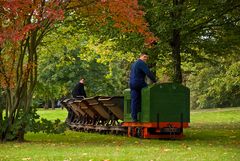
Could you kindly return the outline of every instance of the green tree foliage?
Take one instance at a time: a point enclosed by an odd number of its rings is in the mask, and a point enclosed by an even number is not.
[[[159,39],[157,46],[159,52],[158,55],[161,65],[166,65],[167,71],[174,81],[183,82],[180,77],[181,73],[181,62],[186,60],[191,61],[197,59],[198,61],[205,60],[200,58],[202,51],[207,55],[217,56],[232,53],[232,49],[238,50],[237,47],[239,44],[239,18],[240,2],[235,0],[219,0],[209,1],[201,0],[197,1],[189,0],[179,0],[169,1],[165,0],[161,1],[153,0],[139,1],[144,7],[144,11],[146,12],[146,19],[149,24],[150,29]],[[173,54],[175,50],[179,50],[178,53]],[[159,61],[156,56],[155,60]],[[176,55],[180,54],[180,58]],[[185,74],[183,70],[183,77]]]
[[[176,70],[176,65],[181,65],[182,79],[183,83],[188,85],[192,92],[191,98],[192,104],[192,108],[204,108],[220,106],[235,106],[239,105],[238,101],[239,95],[237,91],[239,90],[239,82],[237,81],[237,77],[232,75],[233,71],[237,71],[236,64],[238,64],[239,58],[239,46],[240,42],[239,35],[239,15],[240,5],[239,1],[233,0],[228,1],[224,0],[204,1],[206,0],[194,1],[190,0],[166,1],[160,1],[152,0],[150,1],[138,1],[144,6],[145,16],[151,31],[160,39],[156,46],[155,46],[157,53],[154,59],[157,63],[157,72],[161,81],[169,80],[180,80],[176,73],[179,69]],[[176,32],[178,33],[180,46],[180,59],[175,59],[173,51],[175,47],[177,47],[173,40],[176,39]],[[235,79],[235,81],[229,81]]]
[[[187,85],[191,88],[191,104],[192,108],[206,108],[221,107],[240,106],[240,99],[239,101],[240,95],[240,60],[238,54],[235,54],[228,58],[220,57],[218,58],[217,62],[213,63],[197,63],[194,68],[188,79]]]
[[[104,41],[94,36],[88,34],[88,30],[84,30],[84,28],[79,28],[79,25],[76,25],[76,22],[71,21],[72,17],[70,15],[63,24],[58,28],[45,37],[41,47],[39,50],[40,55],[39,60],[39,72],[40,70],[38,85],[35,94],[35,101],[42,99],[58,99],[65,96],[71,97],[71,91],[82,75],[86,80],[86,88],[87,96],[106,95],[121,95],[123,91],[128,85],[127,81],[128,77],[128,70],[130,62],[134,59],[131,53],[115,51],[114,49],[116,45],[115,41],[109,40]],[[50,89],[54,89],[52,93]]]

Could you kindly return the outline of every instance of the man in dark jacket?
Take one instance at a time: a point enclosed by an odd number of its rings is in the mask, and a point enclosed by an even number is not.
[[[141,89],[147,86],[147,83],[145,81],[145,77],[148,76],[155,84],[156,80],[154,76],[150,71],[146,63],[148,59],[148,57],[147,53],[141,53],[140,57],[137,61],[133,63],[131,67],[130,80],[131,98],[131,112],[132,120],[135,122],[137,122],[137,113],[141,111]]]
[[[85,79],[83,78],[82,78],[80,80],[75,86],[72,92],[72,96],[75,98],[86,97],[86,93],[84,87],[84,83]]]

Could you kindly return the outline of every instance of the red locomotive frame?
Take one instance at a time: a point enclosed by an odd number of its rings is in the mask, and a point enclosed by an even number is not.
[[[181,139],[184,137],[183,132],[183,128],[187,128],[189,127],[189,123],[187,122],[158,122],[160,123],[154,122],[150,122],[146,123],[142,122],[125,122],[121,125],[128,128],[127,133],[128,136],[131,137],[150,138],[154,138],[173,139]]]

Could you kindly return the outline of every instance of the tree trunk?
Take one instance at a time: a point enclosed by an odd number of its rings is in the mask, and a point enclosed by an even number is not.
[[[0,53],[0,65],[1,87],[5,93],[5,98],[6,103],[5,107],[0,107],[0,139],[5,141],[10,140],[16,140],[23,141],[25,132],[27,127],[29,126],[32,115],[32,109],[31,104],[34,88],[36,84],[37,80],[37,65],[38,60],[37,55],[37,47],[40,43],[43,38],[50,29],[52,24],[59,19],[54,16],[50,16],[46,15],[44,10],[48,5],[44,3],[34,1],[33,4],[39,6],[36,8],[30,8],[34,10],[29,10],[28,6],[21,6],[26,8],[26,14],[22,17],[20,13],[17,17],[12,15],[16,15],[14,10],[14,14],[10,14],[6,12],[8,14],[3,13],[3,16],[7,16],[5,18],[9,19],[9,26],[5,29],[11,28],[10,37],[3,41],[4,45],[4,51],[1,44]],[[48,3],[53,7],[51,12],[55,11],[55,3]],[[39,16],[43,16],[38,18],[34,15],[35,11],[40,13]],[[18,25],[16,28],[14,25],[16,21]],[[56,11],[62,10],[60,8],[56,8]],[[21,34],[16,34],[16,32],[21,32]],[[4,109],[4,116],[2,113]],[[23,11],[17,11],[17,13]],[[7,15],[11,15],[8,17]]]
[[[24,141],[25,129],[26,125],[24,124],[22,124],[20,129],[18,131],[17,135],[17,139],[19,142],[23,142]]]
[[[173,28],[172,35],[172,39],[170,43],[170,44],[172,48],[172,52],[173,68],[173,82],[180,83],[182,83],[182,79],[181,62],[181,57],[180,52],[181,52],[180,48],[181,44],[180,34],[181,30],[177,25],[176,26],[174,25]],[[181,17],[182,10],[181,8],[182,4],[183,6],[184,0],[173,0],[173,5],[174,9],[172,13],[171,14],[172,19],[174,24],[176,24],[179,24],[177,23]]]
[[[1,66],[1,70],[16,73],[14,78],[8,77],[6,72],[6,78],[5,80],[7,85],[4,90],[6,96],[5,117],[3,121],[2,119],[0,124],[4,123],[0,134],[3,141],[13,140],[24,141],[25,128],[29,121],[27,116],[31,111],[31,103],[33,91],[35,86],[37,77],[36,73],[37,63],[37,59],[35,59],[36,51],[36,40],[28,41],[31,39],[26,39],[21,42],[18,46],[12,48],[12,52],[15,58],[14,60],[8,60],[11,66],[7,68],[3,65]],[[32,34],[32,39],[37,39]],[[35,31],[34,35],[38,35]],[[14,86],[12,85],[14,82]]]
[[[55,99],[51,99],[51,107],[53,111],[55,108]]]
[[[149,63],[149,65],[148,65],[151,70],[151,71],[154,75],[156,78],[156,69],[158,57],[158,53],[154,50],[154,47],[151,52]]]
[[[180,31],[178,30],[173,30],[172,47],[172,52],[173,68],[173,82],[180,83],[182,83],[182,77],[181,64],[180,47]]]

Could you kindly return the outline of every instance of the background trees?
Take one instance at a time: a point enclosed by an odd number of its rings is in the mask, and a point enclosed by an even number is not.
[[[200,62],[195,64],[191,74],[188,79],[187,85],[190,87],[192,96],[191,99],[192,108],[209,108],[220,107],[239,106],[240,86],[240,82],[239,75],[240,77],[239,66],[240,61],[239,57],[239,53],[237,54],[232,54],[231,57],[225,58],[227,57],[219,57],[216,63],[213,64],[209,62]]]
[[[132,60],[134,59],[132,54],[130,53],[114,50],[116,43],[111,40],[105,40],[103,41],[95,35],[89,35],[87,30],[79,29],[73,23],[69,24],[67,19],[64,24],[56,30],[51,32],[48,36],[46,36],[41,47],[39,50],[40,55],[39,60],[40,61],[39,68],[40,73],[39,74],[39,82],[46,85],[51,84],[49,85],[58,86],[59,92],[55,92],[55,98],[60,98],[64,96],[71,96],[71,90],[78,81],[80,76],[84,76],[86,80],[86,90],[88,96],[105,95],[120,95],[123,91],[128,86],[126,73],[128,70],[127,68]],[[39,94],[41,87],[37,88],[36,94]]]
[[[146,13],[146,19],[149,24],[150,31],[154,33],[154,35],[160,39],[157,46],[159,51],[158,56],[165,59],[166,58],[170,59],[169,64],[172,69],[167,73],[171,76],[173,81],[182,82],[181,73],[181,62],[190,57],[187,61],[197,60],[198,61],[204,60],[204,55],[218,56],[232,53],[231,49],[238,50],[235,46],[239,46],[239,38],[238,34],[239,19],[237,15],[240,5],[238,1],[230,0],[232,1],[222,1],[218,0],[209,2],[210,1],[194,1],[188,0],[160,1],[153,0],[151,1],[138,1],[144,6],[144,10]]]
[[[231,106],[235,102],[234,106],[239,105],[236,100],[235,98],[238,97],[239,83],[237,78],[230,73],[230,64],[234,64],[239,62],[239,47],[240,41],[238,31],[239,33],[239,13],[240,5],[238,1],[231,0],[229,1],[204,1],[178,0],[170,2],[168,1],[139,1],[139,3],[143,5],[146,13],[146,19],[149,25],[150,31],[154,33],[154,35],[160,39],[156,45],[154,50],[158,52],[154,55],[160,79],[164,80],[165,75],[170,76],[170,80],[178,82],[182,82],[191,88],[191,92],[192,108],[203,108],[221,106]],[[233,76],[232,79],[236,79],[234,83],[225,79],[218,79],[225,77],[226,79],[226,74]],[[225,92],[230,94],[229,98],[225,97],[228,101],[224,101],[223,96]],[[226,84],[234,86],[234,90],[228,87],[228,93],[225,88]],[[230,97],[235,99],[235,101],[232,100],[230,102]],[[234,75],[239,75],[238,71]],[[236,67],[233,68],[237,71]]]
[[[218,0],[209,2],[201,1],[153,1],[139,1],[140,6],[134,7],[142,10],[146,14],[140,13],[146,17],[146,21],[141,21],[141,24],[148,25],[149,29],[144,29],[147,33],[151,31],[155,35],[154,40],[159,40],[152,47],[146,48],[145,34],[130,29],[132,27],[136,29],[141,28],[133,22],[132,26],[128,28],[120,27],[123,24],[131,24],[131,19],[119,17],[120,13],[127,15],[131,13],[138,15],[135,11],[127,13],[114,6],[118,4],[120,6],[124,5],[129,6],[134,5],[133,1],[128,4],[128,1],[122,1],[122,5],[113,1],[104,1],[104,6],[94,10],[94,6],[98,3],[92,3],[88,10],[77,9],[71,15],[74,21],[70,22],[74,27],[74,31],[79,31],[79,28],[84,29],[80,31],[85,34],[85,40],[80,40],[84,45],[80,47],[77,55],[82,61],[85,60],[87,64],[91,64],[89,60],[93,60],[105,66],[100,71],[107,69],[105,73],[112,72],[112,66],[119,70],[119,66],[112,63],[125,65],[122,72],[118,71],[113,77],[119,79],[104,79],[111,77],[107,74],[96,81],[93,76],[88,76],[93,84],[88,84],[88,92],[92,95],[118,94],[127,86],[128,74],[130,63],[141,51],[146,50],[150,53],[152,59],[150,65],[155,71],[161,82],[168,81],[173,81],[180,82],[192,88],[192,108],[204,108],[218,106],[229,106],[238,105],[236,99],[238,95],[232,88],[228,88],[232,98],[235,100],[223,101],[223,97],[216,99],[215,95],[223,95],[226,91],[219,87],[219,82],[224,82],[222,85],[227,83],[233,85],[235,90],[238,91],[239,85],[238,81],[232,82],[227,82],[221,79],[211,80],[214,78],[219,78],[227,73],[231,63],[238,64],[239,58],[239,17],[238,19],[239,2],[235,1],[220,1]],[[132,53],[132,57],[127,61],[123,58],[128,52]],[[97,83],[104,88],[95,91]],[[71,82],[66,89],[70,90],[74,83]],[[107,86],[102,85],[101,80],[108,83]],[[82,69],[77,72],[78,76],[84,70]],[[89,68],[88,74],[95,71]],[[107,5],[114,8],[108,10]],[[77,77],[69,80],[78,80]],[[73,6],[80,3],[75,2]],[[106,92],[107,89],[113,92]],[[213,94],[217,89],[218,93]],[[98,21],[93,23],[93,19]],[[235,65],[233,70],[237,70]],[[236,71],[235,75],[240,74]],[[233,75],[232,79],[237,78]],[[215,83],[206,83],[212,81]],[[121,83],[126,85],[120,86]],[[176,41],[174,45],[173,40]]]

